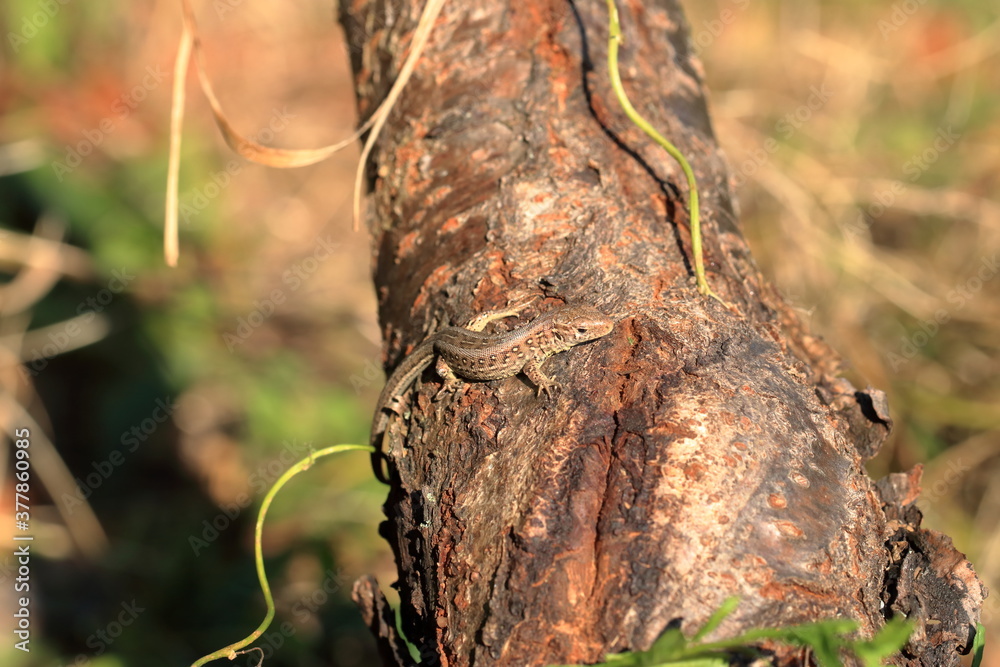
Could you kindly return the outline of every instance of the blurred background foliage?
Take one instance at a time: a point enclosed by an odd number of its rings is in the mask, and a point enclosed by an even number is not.
[[[383,380],[367,235],[351,232],[350,201],[357,147],[304,170],[277,170],[246,163],[224,147],[201,93],[189,86],[181,187],[181,261],[177,270],[163,267],[161,237],[171,75],[180,24],[177,2],[78,2],[6,0],[0,11],[0,263],[0,342],[4,427],[32,425],[32,652],[26,655],[0,642],[0,663],[7,665],[183,665],[250,632],[264,614],[251,557],[255,505],[270,482],[311,447],[366,440],[371,407]],[[1000,279],[1000,182],[1000,10],[986,3],[718,1],[685,5],[709,89],[714,126],[730,159],[744,227],[764,272],[847,361],[851,380],[886,390],[897,428],[870,470],[875,477],[923,463],[926,524],[949,534],[994,591],[1000,581]],[[295,480],[277,499],[263,541],[279,613],[264,642],[270,665],[375,665],[372,642],[348,597],[352,581],[366,572],[394,582],[392,558],[377,532],[385,490],[373,480],[364,454],[328,459]],[[331,3],[197,2],[205,53],[219,97],[236,128],[276,147],[312,147],[335,142],[354,129],[355,111],[345,43]],[[14,563],[9,550],[0,556],[0,608],[13,609]],[[2,463],[0,521],[13,526],[11,456]],[[991,596],[983,613],[996,646],[1000,601]],[[0,633],[10,638],[11,613],[3,612]]]

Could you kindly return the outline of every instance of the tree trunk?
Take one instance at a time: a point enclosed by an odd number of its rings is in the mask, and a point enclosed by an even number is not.
[[[383,131],[369,165],[376,280],[389,371],[426,335],[527,293],[541,297],[531,315],[562,301],[590,303],[619,320],[612,334],[549,359],[545,371],[564,386],[556,400],[540,399],[522,377],[469,385],[445,400],[431,400],[441,382],[430,372],[405,401],[408,419],[395,419],[385,443],[395,471],[382,531],[397,556],[404,631],[428,665],[531,665],[600,662],[607,653],[648,648],[672,621],[689,634],[731,594],[743,598],[737,610],[713,636],[842,616],[856,619],[868,637],[895,613],[917,619],[918,629],[897,664],[949,666],[970,646],[984,591],[966,559],[941,535],[919,528],[919,471],[874,484],[862,468],[890,431],[884,395],[837,378],[839,359],[814,336],[758,273],[738,226],[724,161],[710,127],[698,61],[692,56],[685,19],[674,1],[619,1],[624,37],[621,72],[634,105],[692,162],[700,187],[709,281],[731,310],[693,289],[687,187],[677,164],[625,118],[609,87],[606,64],[607,15],[604,1],[447,2],[417,68]],[[388,91],[406,55],[424,0],[341,0],[362,114],[370,114]],[[390,665],[409,662],[375,581],[364,578],[354,591]],[[772,646],[785,664],[805,664],[801,652]]]

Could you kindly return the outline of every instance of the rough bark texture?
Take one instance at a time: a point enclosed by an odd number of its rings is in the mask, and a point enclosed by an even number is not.
[[[625,119],[607,86],[605,3],[466,1],[447,3],[425,53],[373,153],[371,214],[377,288],[390,368],[433,330],[505,304],[511,294],[538,294],[537,312],[562,299],[588,302],[621,320],[609,336],[550,359],[545,368],[565,389],[555,401],[540,399],[522,378],[471,384],[447,400],[431,401],[440,383],[430,373],[408,400],[409,420],[396,420],[386,445],[398,476],[389,494],[383,533],[397,556],[404,631],[429,665],[535,665],[599,662],[606,653],[647,648],[672,621],[694,629],[730,594],[744,601],[716,634],[848,616],[870,637],[892,611],[909,613],[921,626],[898,664],[948,666],[969,646],[984,592],[970,566],[945,537],[919,528],[917,474],[874,484],[862,469],[891,428],[883,394],[837,379],[838,360],[759,275],[736,223],[724,159],[712,135],[698,63],[690,51],[686,23],[673,1],[619,1],[625,36],[621,72],[634,103],[692,161],[701,189],[710,283],[733,307],[732,311],[692,288],[686,188],[678,165]],[[387,92],[404,58],[423,0],[342,0],[362,113],[370,113]],[[369,619],[384,617],[378,589],[367,580],[355,592]],[[371,622],[388,655],[398,655],[388,622]],[[784,664],[800,664],[803,653],[777,647]]]

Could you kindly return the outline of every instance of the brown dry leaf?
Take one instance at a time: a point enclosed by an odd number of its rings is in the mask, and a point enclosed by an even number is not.
[[[178,190],[181,132],[185,94],[184,89],[190,56],[193,50],[201,88],[209,102],[215,119],[227,144],[242,157],[253,162],[279,168],[289,168],[307,166],[321,161],[354,142],[368,129],[372,129],[363,149],[355,179],[354,229],[357,230],[360,217],[360,195],[365,163],[390,111],[396,102],[425,46],[434,23],[445,0],[429,0],[423,11],[414,34],[410,52],[397,78],[385,99],[375,112],[350,137],[331,145],[310,149],[285,149],[263,146],[240,134],[229,121],[213,89],[203,62],[197,26],[189,0],[181,0],[184,22],[175,65],[171,117],[170,144],[164,230],[164,256],[168,266],[176,266],[179,254],[178,229]]]

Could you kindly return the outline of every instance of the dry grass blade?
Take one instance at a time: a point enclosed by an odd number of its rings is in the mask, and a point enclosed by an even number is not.
[[[353,216],[355,232],[357,231],[361,215],[361,191],[365,165],[391,109],[411,76],[416,63],[423,51],[434,24],[446,0],[428,0],[415,30],[409,54],[401,69],[397,78],[385,99],[373,116],[375,122],[363,148],[359,161],[355,179]]]
[[[188,21],[185,19],[183,27],[174,69],[171,110],[170,138],[164,232],[164,254],[167,266],[176,267],[179,255],[178,222],[178,198],[181,133],[184,111],[186,75],[192,47],[193,37]],[[189,10],[185,1],[185,16]]]
[[[21,361],[27,363],[49,358],[49,354],[45,350],[52,337],[66,331],[78,332],[70,340],[60,347],[59,355],[94,344],[105,338],[112,331],[108,317],[89,311],[73,317],[44,327],[33,329],[21,335],[0,337],[0,343],[9,347],[16,347],[13,343],[18,341],[21,348]],[[25,354],[24,350],[33,350]]]
[[[49,215],[42,215],[32,235],[7,232],[0,247],[0,260],[18,271],[13,279],[0,287],[0,314],[4,319],[5,336],[0,339],[0,384],[0,421],[5,433],[12,433],[16,427],[28,427],[32,434],[32,466],[62,516],[64,522],[81,552],[92,558],[98,558],[107,549],[107,539],[93,511],[79,493],[73,477],[53,444],[25,407],[26,403],[36,403],[28,374],[14,371],[25,361],[24,348],[45,349],[52,333],[64,332],[71,325],[80,333],[60,349],[59,354],[95,342],[105,336],[109,328],[105,318],[86,313],[47,327],[23,334],[31,315],[24,314],[50,292],[64,274],[84,279],[93,276],[92,264],[85,252],[62,243],[66,227],[62,221]],[[68,497],[78,501],[72,507],[58,500]]]
[[[51,498],[62,499],[69,497],[79,501],[71,510],[65,502],[54,502],[80,551],[91,559],[98,559],[108,548],[107,537],[95,514],[87,501],[78,497],[78,489],[71,473],[39,424],[6,388],[0,391],[0,419],[7,434],[13,432],[13,424],[30,429],[32,436],[32,466]]]
[[[1000,21],[995,21],[993,24],[969,38],[944,50],[927,57],[915,66],[911,61],[898,68],[899,85],[909,85],[907,80],[918,79],[923,83],[931,79],[952,75],[957,72],[980,64],[1000,52]]]
[[[210,105],[216,122],[227,144],[242,157],[257,163],[279,168],[290,168],[306,166],[319,162],[354,142],[367,130],[372,129],[363,149],[355,179],[354,227],[357,231],[360,214],[360,195],[365,163],[388,115],[399,96],[424,48],[436,18],[445,0],[429,0],[422,13],[415,32],[409,55],[387,97],[371,116],[354,132],[342,141],[324,147],[309,149],[286,149],[267,147],[250,140],[237,131],[229,121],[215,93],[203,62],[197,25],[189,0],[181,0],[184,20],[174,71],[174,81],[171,116],[170,147],[164,230],[164,256],[168,266],[176,266],[179,254],[178,227],[178,190],[181,132],[183,121],[186,75],[192,50],[201,88]]]
[[[906,276],[891,267],[887,257],[868,243],[836,243],[828,237],[822,237],[821,226],[814,223],[814,219],[822,217],[822,209],[815,205],[814,198],[807,194],[813,190],[803,186],[781,171],[765,164],[754,177],[758,185],[786,207],[796,220],[802,233],[797,238],[802,248],[821,263],[835,264],[903,311],[918,319],[933,311],[934,297],[918,287]],[[788,234],[794,236],[792,229]]]
[[[65,231],[65,224],[54,218],[43,216],[37,223],[35,231],[29,243],[29,255],[37,260],[32,264],[24,264],[12,280],[0,287],[0,315],[10,315],[20,313],[28,309],[45,296],[59,280],[63,273],[61,269],[61,241]]]
[[[30,267],[59,272],[63,275],[79,280],[88,280],[94,277],[93,265],[88,255],[79,248],[37,236],[5,230],[2,243],[0,243],[0,269],[14,271],[18,270],[22,267]]]
[[[45,162],[46,153],[41,141],[35,139],[27,139],[10,143],[0,146],[0,177],[32,170]]]
[[[1000,232],[1000,204],[989,199],[964,192],[955,188],[940,188],[930,189],[911,186],[897,196],[887,208],[923,216],[935,215],[951,219],[965,219],[993,235]],[[857,181],[855,185],[858,199],[869,205],[873,200],[869,191],[889,191],[895,182],[885,179],[867,179],[864,183]],[[866,190],[861,189],[861,185],[867,186]]]
[[[216,122],[226,142],[233,150],[246,159],[263,165],[281,168],[292,168],[306,166],[319,162],[356,141],[382,111],[382,106],[377,110],[376,114],[351,135],[342,141],[327,146],[310,149],[283,149],[264,146],[247,138],[237,131],[229,121],[215,93],[203,62],[198,28],[188,0],[182,0],[184,15],[184,33],[190,37],[193,47],[197,72],[202,90],[208,100]]]

